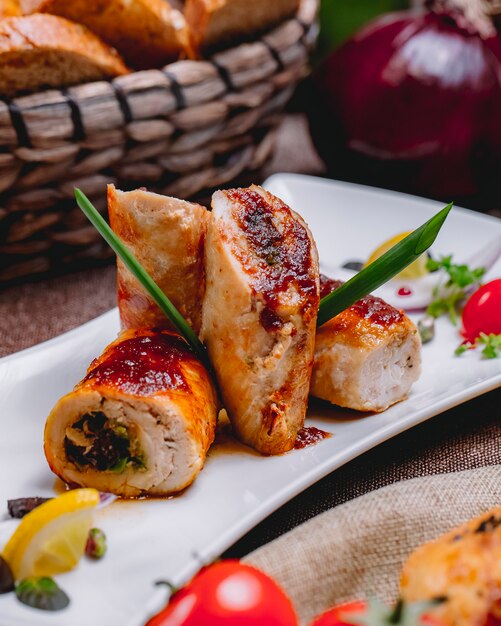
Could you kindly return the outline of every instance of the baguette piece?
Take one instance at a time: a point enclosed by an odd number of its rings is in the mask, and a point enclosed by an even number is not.
[[[0,22],[0,96],[9,97],[22,92],[33,92],[43,88],[60,87],[91,81],[106,79],[127,73],[127,68],[116,51],[108,46],[83,26],[55,16],[34,14],[29,16],[7,18]]]
[[[170,298],[176,307],[197,333],[200,329],[202,303],[204,288],[203,247],[210,214],[205,207],[178,199],[148,192],[141,189],[125,192],[116,189],[113,185],[108,185],[108,210],[112,229],[128,246],[165,294]],[[118,299],[122,328],[152,327],[169,328],[170,322],[146,293],[137,280],[118,258]]]
[[[19,3],[17,0],[0,0],[0,20],[8,17],[19,16],[21,15],[21,11]]]
[[[195,52],[199,54],[204,51],[231,42],[249,38],[256,33],[264,31],[288,17],[293,15],[299,9],[299,0],[254,0],[250,2],[246,0],[187,0],[185,6],[185,15],[192,39],[192,46]]]
[[[181,13],[163,0],[23,0],[26,12],[48,13],[60,16],[85,25],[110,45],[116,48],[130,66],[139,69],[159,67],[173,60],[177,60],[188,44],[188,37],[185,19]]]
[[[401,580],[401,598],[408,602],[419,602],[441,598],[445,600],[433,610],[433,616],[446,626],[478,626],[495,625],[501,623],[501,506],[418,548],[409,558],[403,569]]]

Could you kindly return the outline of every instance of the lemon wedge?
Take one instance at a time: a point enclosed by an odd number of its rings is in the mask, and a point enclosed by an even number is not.
[[[24,517],[5,547],[2,556],[10,566],[17,581],[32,576],[53,576],[73,569],[83,556],[89,531],[92,525],[93,511],[100,501],[99,492],[94,489],[76,489],[63,494],[39,506]]]
[[[395,279],[418,279],[428,274],[427,263],[427,254],[425,253],[396,276]],[[370,256],[364,266],[365,267],[373,262],[387,252],[394,246],[412,233],[410,232],[405,232],[394,236],[379,246]]]

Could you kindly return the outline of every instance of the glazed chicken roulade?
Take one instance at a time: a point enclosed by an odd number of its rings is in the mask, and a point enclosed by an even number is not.
[[[100,490],[127,497],[146,495],[167,495],[181,490],[191,484],[203,467],[208,449],[215,436],[217,398],[208,373],[180,336],[170,331],[128,330],[105,349],[104,353],[91,364],[84,379],[73,390],[59,401],[48,417],[45,430],[44,449],[50,468],[66,483]]]
[[[111,227],[133,252],[139,261],[196,332],[200,329],[202,300],[204,288],[203,245],[206,232],[209,213],[204,207],[178,199],[151,193],[140,189],[123,193],[110,184],[108,190],[108,208]],[[118,258],[118,299],[122,328],[152,327],[169,328],[170,322],[146,293],[143,288]]]
[[[361,411],[383,411],[393,404],[406,398],[414,382],[419,378],[421,367],[421,340],[415,324],[403,313],[379,298],[368,296],[360,301],[319,328],[317,334],[311,389],[311,395],[343,407]],[[321,276],[321,296],[325,297],[343,283]]]
[[[316,322],[319,300],[319,275],[317,250],[311,234],[304,221],[279,199],[257,186],[219,192],[214,193],[205,249],[206,289],[203,305],[201,338],[205,342],[218,379],[224,404],[238,438],[265,454],[280,454],[292,448],[305,417],[313,358]]]
[[[432,612],[445,626],[495,626],[501,624],[501,506],[429,543],[417,549],[410,557],[404,567],[401,579],[401,598],[409,602],[416,602],[434,600],[439,598],[443,600]]]

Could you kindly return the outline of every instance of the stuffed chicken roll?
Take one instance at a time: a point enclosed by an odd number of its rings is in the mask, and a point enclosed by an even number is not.
[[[201,336],[206,345],[217,376],[224,405],[236,434],[241,440],[264,454],[279,454],[291,449],[304,422],[313,360],[316,321],[319,301],[319,274],[317,249],[306,223],[284,203],[260,187],[253,186],[249,188],[220,191],[214,193],[205,249],[206,290],[203,304]]]
[[[203,467],[208,449],[215,436],[217,398],[210,377],[202,363],[193,355],[184,339],[170,331],[144,330],[126,330],[90,366],[84,379],[56,404],[49,416],[45,427],[44,450],[51,469],[65,482],[74,485],[89,487],[127,497],[146,495],[167,495],[181,490],[191,484]]]
[[[312,395],[337,405],[355,410],[381,412],[393,404],[406,398],[412,386],[421,374],[421,339],[415,324],[402,312],[379,298],[369,295],[336,316],[317,330],[314,364],[311,389]],[[325,297],[343,283],[321,275],[321,296]]]
[[[108,185],[108,210],[112,229],[125,242],[158,285],[197,333],[200,329],[202,300],[204,288],[203,247],[209,213],[203,206],[139,189],[127,192],[117,190],[113,185]],[[122,262],[118,258],[118,303],[123,328],[155,327],[171,328],[169,321]]]

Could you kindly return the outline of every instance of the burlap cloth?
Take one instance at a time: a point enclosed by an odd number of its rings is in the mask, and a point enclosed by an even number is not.
[[[318,516],[248,556],[246,560],[271,574],[291,596],[303,624],[316,615],[339,602],[360,598],[377,597],[385,601],[394,601],[398,594],[399,573],[405,560],[415,548],[464,522],[501,504],[501,465],[456,473],[416,478],[379,489]]]

